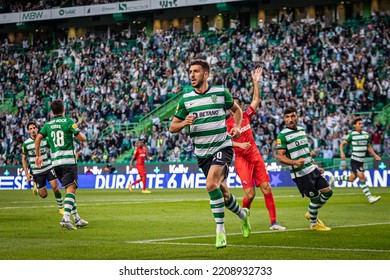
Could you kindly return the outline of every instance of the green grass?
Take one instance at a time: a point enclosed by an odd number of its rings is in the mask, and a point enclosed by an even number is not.
[[[320,211],[320,217],[326,225],[332,227],[331,232],[314,232],[309,230],[309,223],[304,217],[309,199],[302,199],[295,188],[275,188],[273,192],[277,206],[278,221],[289,229],[284,232],[270,232],[269,227],[269,220],[262,195],[258,197],[252,205],[251,219],[252,235],[246,239],[240,234],[240,220],[230,212],[226,213],[227,249],[218,250],[214,247],[215,237],[215,226],[209,205],[207,192],[203,189],[176,189],[152,190],[152,194],[141,194],[139,190],[135,190],[131,193],[126,190],[92,190],[80,189],[77,193],[77,202],[80,215],[90,223],[87,227],[73,231],[64,230],[59,225],[61,218],[57,211],[54,196],[51,191],[46,199],[33,196],[30,190],[22,191],[0,191],[0,260],[89,260],[93,259],[104,260],[243,260],[247,259],[280,260],[344,260],[375,259],[390,260],[390,188],[376,188],[371,191],[376,195],[381,195],[383,199],[371,206],[359,188],[335,188],[333,197]],[[240,189],[231,189],[241,203],[244,192]]]

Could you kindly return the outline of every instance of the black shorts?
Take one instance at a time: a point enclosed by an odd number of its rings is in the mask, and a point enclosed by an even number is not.
[[[61,183],[63,188],[65,188],[74,183],[76,184],[76,189],[78,186],[78,174],[77,165],[64,165],[62,166],[57,166],[55,167],[55,171]]]
[[[364,167],[363,169],[364,162],[361,162],[351,159],[350,163],[351,167],[351,171],[357,176],[357,172],[364,172]]]
[[[227,178],[230,164],[232,163],[233,156],[234,152],[232,147],[227,147],[217,152],[212,156],[205,158],[198,158],[198,165],[202,170],[204,174],[207,178],[210,167],[213,165],[225,166],[226,167],[225,172],[225,177],[223,178]]]
[[[310,173],[302,177],[299,177],[292,180],[296,183],[299,190],[303,197],[305,196],[309,198],[313,198],[318,196],[320,190],[324,189],[329,187],[329,184],[325,178],[317,168]]]
[[[57,179],[56,173],[54,169],[52,168],[42,173],[37,174],[33,174],[33,181],[35,182],[37,189],[40,189],[46,187],[46,180],[49,181],[49,182]]]

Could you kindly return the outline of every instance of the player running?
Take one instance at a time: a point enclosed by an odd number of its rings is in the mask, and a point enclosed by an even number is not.
[[[306,219],[310,220],[310,229],[317,231],[329,231],[332,229],[326,226],[318,217],[318,210],[332,197],[333,193],[331,187],[323,175],[324,170],[316,165],[311,156],[308,139],[303,127],[298,126],[298,120],[297,109],[291,105],[284,110],[284,120],[286,127],[277,135],[278,161],[289,166],[291,176],[303,197],[307,197],[311,200],[308,207],[308,211],[305,215]]]
[[[43,161],[42,168],[38,168],[35,163],[36,155],[35,150],[35,146],[34,142],[37,136],[38,132],[38,128],[35,122],[31,121],[27,125],[27,131],[30,137],[22,143],[22,163],[26,178],[29,182],[33,184],[33,194],[35,195],[39,194],[40,197],[45,198],[48,196],[46,185],[46,180],[48,181],[51,187],[55,197],[58,207],[60,215],[63,215],[64,211],[63,203],[62,199],[62,195],[58,185],[57,177],[52,165],[51,161],[48,157],[46,150],[50,147],[45,139],[41,143],[41,154]],[[30,173],[28,167],[29,162],[30,166]],[[29,159],[27,164],[27,157]]]
[[[340,143],[340,158],[345,161],[346,157],[344,151],[344,146],[348,144],[352,145],[352,152],[350,164],[351,166],[351,173],[349,177],[346,175],[331,177],[330,183],[331,185],[336,181],[347,181],[352,182],[358,177],[360,181],[360,187],[367,198],[370,204],[372,204],[380,200],[382,196],[373,196],[369,188],[366,183],[367,180],[365,176],[363,167],[364,163],[364,158],[368,152],[376,159],[374,160],[380,161],[381,159],[375,152],[370,143],[370,136],[367,131],[363,131],[363,127],[364,125],[361,117],[358,117],[353,120],[352,124],[355,130],[348,134],[346,138]]]
[[[144,145],[144,141],[143,139],[139,139],[137,148],[135,149],[134,153],[130,162],[130,171],[133,167],[133,163],[135,159],[136,163],[136,165],[135,166],[137,170],[140,177],[140,179],[139,179],[134,182],[129,184],[128,187],[129,191],[132,191],[133,186],[141,182],[141,180],[143,185],[142,188],[142,193],[151,193],[147,188],[147,180],[145,164],[145,159],[148,160],[150,159],[148,155],[148,151],[146,147]]]
[[[76,190],[78,187],[78,180],[77,162],[74,150],[74,137],[78,140],[83,142],[87,140],[85,135],[81,132],[78,127],[71,118],[65,117],[65,113],[64,104],[62,100],[57,99],[50,104],[53,115],[52,120],[46,122],[35,139],[36,164],[38,168],[42,168],[43,164],[43,159],[40,148],[41,142],[45,137],[50,145],[51,158],[55,171],[63,187],[66,191],[64,202],[64,213],[63,218],[60,224],[62,227],[70,230],[76,230],[70,220],[70,214],[73,214],[75,225],[78,227],[84,227],[89,223],[79,217],[76,204]]]

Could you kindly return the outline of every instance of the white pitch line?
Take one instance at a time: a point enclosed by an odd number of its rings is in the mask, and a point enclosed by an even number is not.
[[[113,205],[138,204],[144,204],[154,202],[152,203],[181,202],[207,201],[209,201],[209,198],[195,198],[187,197],[184,199],[169,199],[155,198],[149,196],[147,202],[146,200],[142,200],[138,197],[131,197],[130,198],[131,194],[129,194],[129,199],[122,199],[113,201],[108,199],[88,200],[82,200],[82,203],[78,202],[78,206]],[[29,208],[39,208],[44,207],[50,208],[54,206],[35,205],[31,205],[32,201],[0,201],[0,205],[6,205],[4,206],[0,206],[0,210],[10,210],[14,209],[25,208],[27,203]],[[298,195],[282,195],[280,196],[274,196],[274,198],[302,198]],[[339,196],[361,195],[361,193],[351,193],[349,194],[337,194]],[[261,200],[265,198],[259,196],[259,197],[255,199]],[[20,204],[20,206],[10,206],[10,205]],[[235,197],[238,199],[242,199],[242,197]],[[40,203],[35,201],[34,203]],[[100,203],[93,203],[98,202]]]
[[[191,246],[211,246],[214,244],[200,243],[193,243],[171,242],[170,241],[184,240],[188,239],[211,238],[216,236],[214,235],[204,235],[202,236],[193,236],[177,237],[158,239],[149,240],[133,241],[124,241],[129,244],[160,245],[173,245],[184,246],[182,245]],[[263,245],[245,244],[229,244],[228,247],[238,247],[265,248],[290,249],[314,250],[333,251],[341,251],[364,252],[373,252],[390,253],[390,250],[367,249],[339,248],[321,248],[317,247],[281,246],[269,246]],[[383,222],[381,223],[375,223],[352,225],[332,226],[332,229],[341,228],[356,227],[360,227],[380,225],[389,225],[390,222]],[[284,231],[262,231],[252,232],[251,235],[257,234],[261,234],[280,233],[294,231],[308,231],[308,228],[298,228],[294,229],[288,229]],[[227,236],[242,235],[242,233],[231,233]]]
[[[228,247],[258,248],[279,249],[289,249],[296,250],[294,249],[303,250],[328,251],[335,251],[358,252],[367,252],[386,253],[390,253],[390,250],[365,249],[361,248],[362,249],[344,248],[330,248],[312,247],[290,246],[267,246],[263,245],[243,244],[230,244],[229,242]],[[139,243],[137,244],[164,245],[173,245],[184,246],[182,245],[191,246],[205,246],[209,247],[214,245],[213,244],[201,243],[184,243],[176,242],[178,243],[168,242],[147,242],[145,243]],[[131,243],[137,243],[135,242],[128,242]]]

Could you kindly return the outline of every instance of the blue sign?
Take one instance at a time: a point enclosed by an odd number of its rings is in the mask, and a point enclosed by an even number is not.
[[[153,189],[176,188],[206,188],[206,177],[200,172],[192,172],[186,173],[151,173],[147,174],[147,188]],[[87,175],[83,174],[78,176],[80,188],[105,189],[124,189],[139,178],[138,174],[117,174],[95,175]],[[25,176],[20,175],[16,176],[1,175],[0,178],[0,190],[13,190],[30,189],[31,187]],[[367,185],[375,187],[386,187],[390,186],[390,169],[383,170],[366,170],[365,175],[367,179]],[[292,180],[288,171],[277,171],[273,172],[269,172],[271,187],[286,187],[297,186]],[[241,188],[241,183],[238,175],[234,172],[230,172],[227,181],[230,188]],[[358,179],[353,182],[339,181],[334,183],[334,187],[359,187]],[[325,177],[332,176],[346,175],[349,176],[350,171],[345,170],[335,171],[325,171]],[[133,187],[136,188],[142,188],[141,182]]]

